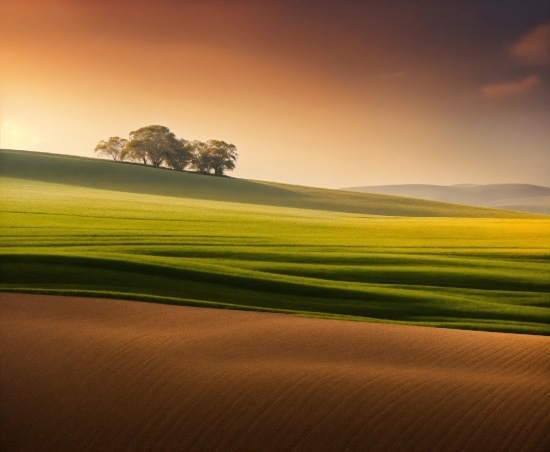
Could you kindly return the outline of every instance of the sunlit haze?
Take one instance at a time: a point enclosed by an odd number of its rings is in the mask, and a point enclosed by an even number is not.
[[[190,140],[220,139],[237,145],[240,157],[233,176],[333,188],[363,185],[414,183],[452,184],[463,183],[526,183],[550,185],[550,10],[546,1],[301,1],[26,1],[4,0],[0,1],[0,118],[0,147],[90,156],[98,141],[115,135],[126,137],[130,131],[149,124],[163,124],[178,136]]]

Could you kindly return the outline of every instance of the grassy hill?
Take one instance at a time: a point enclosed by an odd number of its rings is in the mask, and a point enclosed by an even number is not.
[[[490,207],[545,214],[550,214],[550,188],[546,187],[528,184],[490,184],[486,185],[464,184],[449,186],[418,184],[405,184],[401,185],[389,185],[354,187],[343,189],[351,191],[365,193],[382,194],[408,197],[469,205]]]
[[[405,216],[403,209],[414,209],[414,201],[388,197],[348,193],[196,175],[88,159],[3,151],[0,160],[0,290],[62,294],[72,294],[235,309],[249,309],[324,317],[550,335],[550,219],[487,209],[473,209],[440,203],[419,202],[416,215],[433,212],[455,216]],[[467,218],[474,212],[508,216],[512,218]],[[382,209],[402,216],[371,216]],[[322,206],[318,209],[296,207],[302,204]],[[262,190],[269,202],[263,202],[258,193]],[[148,187],[154,194],[142,193]]]
[[[131,163],[117,163],[109,161],[64,155],[22,151],[0,150],[0,176],[4,176],[76,186],[126,192],[263,205],[378,215],[401,216],[441,216],[499,218],[520,218],[529,216],[519,213],[507,212],[502,210],[481,208],[393,196],[369,194],[232,178],[222,178],[160,168],[153,168]]]

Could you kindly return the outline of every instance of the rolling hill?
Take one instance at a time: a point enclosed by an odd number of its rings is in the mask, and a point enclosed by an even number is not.
[[[103,160],[63,155],[22,151],[0,150],[0,176],[92,188],[143,194],[167,196],[294,208],[377,215],[426,217],[441,216],[498,218],[529,217],[527,215],[499,210],[457,205],[446,203],[375,194],[369,194],[234,178],[207,176],[189,172],[183,172],[128,163],[119,163]]]
[[[355,192],[391,195],[438,201],[463,204],[468,205],[490,207],[545,214],[550,215],[550,188],[548,187],[526,184],[495,184],[485,185],[463,184],[448,186],[417,184],[405,184],[401,185],[388,185],[352,187],[342,189]]]
[[[381,195],[373,195],[208,176],[98,160],[45,154],[6,151],[0,152],[0,291],[86,296],[234,309],[288,313],[318,317],[550,335],[550,265],[550,219],[546,216]]]
[[[118,300],[3,293],[0,299],[0,354],[2,358],[0,410],[0,436],[3,451],[318,451],[548,451],[550,447],[548,397],[550,390],[550,337],[321,320],[285,315],[147,304]]]

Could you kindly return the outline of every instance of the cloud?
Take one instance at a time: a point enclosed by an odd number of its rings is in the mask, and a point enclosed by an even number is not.
[[[489,99],[499,99],[509,97],[515,97],[528,94],[540,84],[540,79],[537,75],[533,75],[527,77],[520,81],[485,85],[480,88],[480,92],[483,97]]]
[[[541,25],[537,27],[532,31],[526,35],[517,43],[510,47],[509,51],[511,56],[521,62],[534,65],[548,65],[550,62],[550,22]]]

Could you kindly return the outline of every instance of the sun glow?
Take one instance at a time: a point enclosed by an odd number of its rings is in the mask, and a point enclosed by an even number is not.
[[[12,121],[2,121],[0,124],[0,147],[7,149],[17,149],[32,150],[39,143],[40,139],[33,131],[26,127]]]

